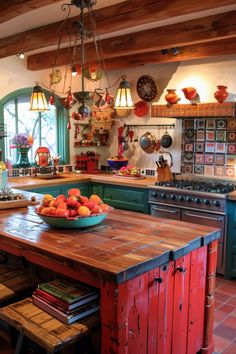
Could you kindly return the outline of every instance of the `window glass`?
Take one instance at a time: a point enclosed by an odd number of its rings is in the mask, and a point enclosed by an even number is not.
[[[58,154],[57,147],[57,108],[50,105],[50,110],[46,112],[35,112],[29,111],[29,106],[30,96],[20,96],[15,99],[11,100],[4,105],[4,122],[6,125],[8,135],[5,141],[5,158],[11,158],[14,165],[17,161],[17,149],[11,148],[11,138],[17,133],[25,133],[28,135],[32,135],[34,139],[34,143],[28,154],[29,159],[31,163],[34,162],[35,151],[40,146],[44,146],[48,147],[52,156]]]

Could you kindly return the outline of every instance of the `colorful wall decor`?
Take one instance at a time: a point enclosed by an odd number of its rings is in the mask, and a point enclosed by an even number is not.
[[[185,174],[194,174],[210,176],[229,177],[236,178],[236,119],[226,118],[192,118],[190,119],[183,119],[182,147],[181,172]]]

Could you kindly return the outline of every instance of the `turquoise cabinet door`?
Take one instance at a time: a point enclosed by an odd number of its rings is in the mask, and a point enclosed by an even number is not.
[[[60,194],[62,194],[61,187],[56,186],[54,187],[50,187],[36,188],[28,191],[42,194],[50,194],[54,197],[55,197]]]
[[[136,211],[144,213],[148,213],[147,190],[144,190],[136,188],[113,186],[104,185],[103,201],[108,204],[114,207],[122,209]]]
[[[225,274],[225,278],[227,279],[231,279],[232,277],[236,278],[236,202],[234,201],[229,201],[227,202],[228,214],[228,225],[227,230],[226,251],[226,259]]]
[[[99,196],[99,197],[103,199],[103,193],[104,185],[96,183],[92,183],[91,186],[91,194],[95,194]]]

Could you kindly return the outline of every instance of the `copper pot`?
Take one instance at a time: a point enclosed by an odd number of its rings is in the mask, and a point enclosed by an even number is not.
[[[157,152],[160,148],[160,140],[155,137],[155,135],[150,132],[146,132],[145,134],[141,136],[140,141],[140,145],[143,150],[147,153],[150,154],[154,152]]]

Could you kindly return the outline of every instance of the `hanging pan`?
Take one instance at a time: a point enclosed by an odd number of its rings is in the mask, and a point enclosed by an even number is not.
[[[165,133],[161,138],[161,146],[164,148],[169,148],[172,144],[173,140],[172,142],[172,138],[167,131],[167,129]]]
[[[143,150],[144,151],[149,154],[150,154],[159,150],[160,147],[159,140],[156,139],[155,135],[150,132],[146,132],[145,134],[141,136],[140,141],[140,145]]]

